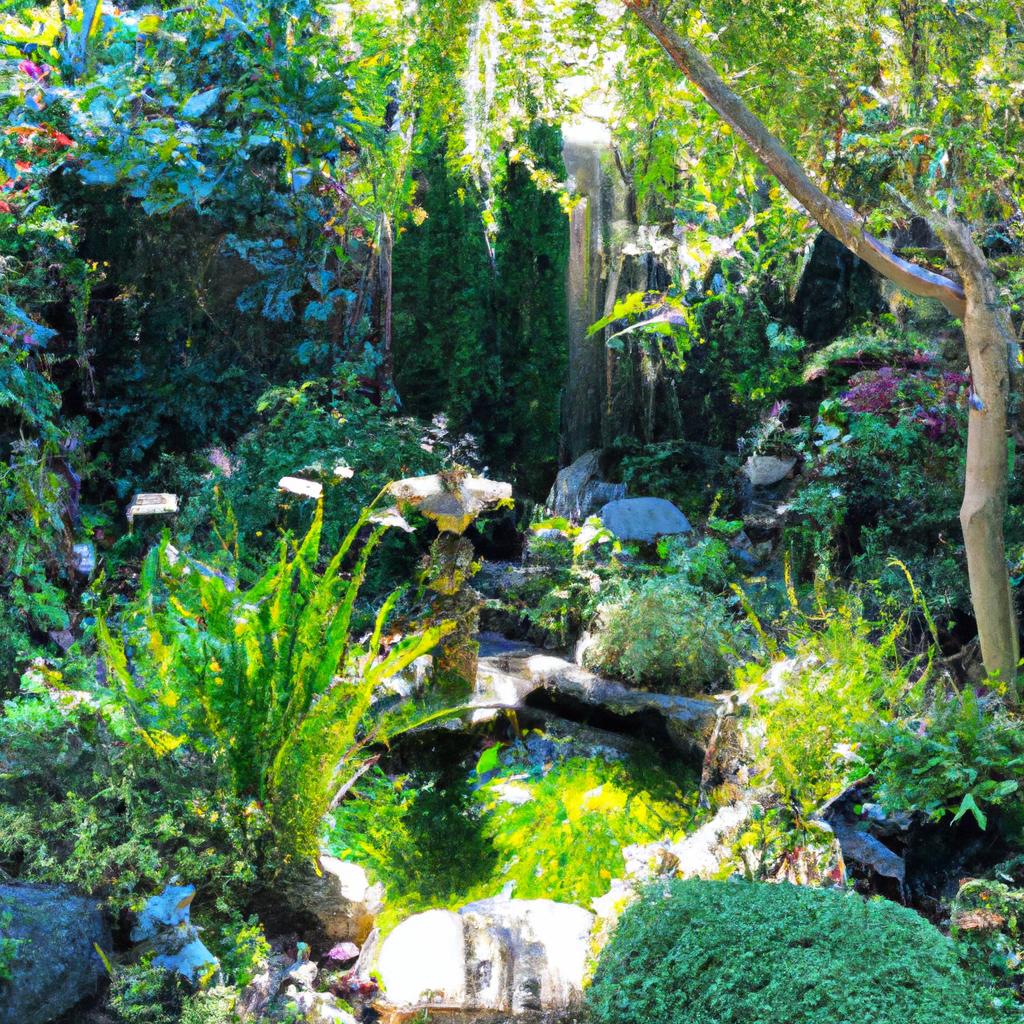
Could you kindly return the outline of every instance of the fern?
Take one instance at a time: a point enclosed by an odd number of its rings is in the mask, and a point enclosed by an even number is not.
[[[296,546],[283,541],[276,561],[250,589],[232,591],[220,577],[202,572],[185,558],[170,559],[166,540],[148,555],[140,577],[140,593],[116,632],[101,619],[96,630],[117,700],[128,708],[145,740],[160,755],[186,742],[211,751],[228,772],[237,795],[257,802],[266,810],[279,852],[286,857],[316,856],[324,817],[337,787],[369,742],[382,742],[439,713],[436,708],[391,707],[383,714],[370,713],[383,682],[432,649],[453,626],[440,624],[405,637],[384,654],[382,647],[385,625],[402,592],[394,591],[380,607],[371,636],[359,643],[351,635],[353,610],[372,554],[388,525],[374,525],[347,572],[342,570],[363,528],[372,522],[372,506],[364,510],[323,572],[316,571],[324,511],[319,503],[310,531]]]

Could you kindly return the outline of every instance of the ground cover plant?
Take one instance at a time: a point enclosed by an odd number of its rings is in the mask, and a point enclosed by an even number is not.
[[[855,1018],[885,1024],[896,1021],[983,1024],[1014,1019],[986,978],[960,967],[953,943],[914,912],[884,901],[869,901],[843,892],[776,885],[688,881],[653,887],[623,918],[598,967],[587,1001],[594,1020],[629,1024],[661,1019],[691,1019],[697,1024],[752,1024],[786,1019],[794,1024],[815,1024]]]

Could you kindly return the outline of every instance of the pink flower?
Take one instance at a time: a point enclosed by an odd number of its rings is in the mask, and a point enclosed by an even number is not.
[[[44,78],[49,72],[49,68],[44,65],[39,65],[27,60],[22,60],[18,65],[19,70],[37,82]]]

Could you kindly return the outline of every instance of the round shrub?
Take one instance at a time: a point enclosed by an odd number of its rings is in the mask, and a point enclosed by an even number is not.
[[[593,1024],[942,1024],[1002,1024],[1011,1020],[1011,1013],[993,1008],[995,992],[988,981],[959,967],[952,942],[915,912],[887,901],[871,901],[839,891],[754,883],[684,881],[654,886],[624,914],[600,960],[587,998]]]
[[[652,579],[627,592],[622,599],[602,607],[595,641],[585,653],[586,666],[595,671],[622,679],[639,686],[692,694],[719,685],[730,676],[736,649],[745,643],[744,631],[731,615],[723,599],[694,586],[680,575]]]

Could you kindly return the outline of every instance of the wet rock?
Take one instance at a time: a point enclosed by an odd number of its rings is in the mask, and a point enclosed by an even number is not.
[[[716,699],[657,693],[634,689],[596,675],[564,659],[547,654],[520,649],[509,654],[482,658],[472,701],[477,710],[471,712],[471,721],[485,721],[504,709],[520,710],[531,707],[555,713],[572,711],[574,719],[593,717],[591,724],[606,732],[642,731],[649,736],[656,722],[668,742],[693,764],[701,766],[716,724],[718,705]]]
[[[603,477],[601,466],[601,450],[594,449],[583,454],[569,466],[560,470],[545,502],[546,507],[553,516],[564,518],[579,523],[609,502],[626,497],[625,484],[608,483]]]
[[[95,993],[105,977],[105,969],[95,945],[108,954],[113,946],[111,936],[97,901],[74,895],[60,887],[12,884],[0,886],[0,935],[18,942],[11,967],[13,978],[8,982],[0,982],[0,1024],[45,1024],[58,1018]]]
[[[528,1020],[558,1020],[573,1016],[580,1002],[594,916],[583,908],[547,900],[515,900],[497,897],[464,906],[460,911],[433,910],[418,914],[399,924],[382,943],[376,965],[382,984],[386,1020],[399,1020],[420,1009],[430,1010],[432,1019],[475,1019],[464,1015],[498,1013]]]
[[[286,916],[299,922],[309,921],[327,944],[351,942],[361,946],[373,927],[375,917],[383,907],[384,890],[380,884],[371,884],[362,866],[325,855],[319,857],[320,875],[309,862],[298,865],[281,879],[276,896],[287,908]]]
[[[690,533],[692,528],[685,515],[671,502],[665,499],[648,497],[639,497],[608,502],[601,510],[600,515],[603,525],[621,541],[652,543],[660,537]]]

